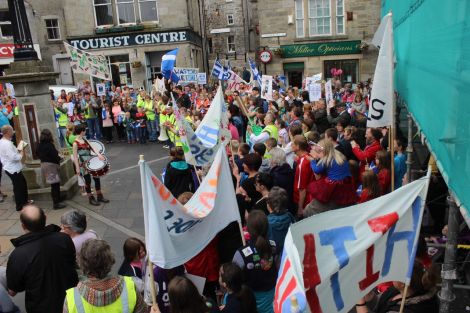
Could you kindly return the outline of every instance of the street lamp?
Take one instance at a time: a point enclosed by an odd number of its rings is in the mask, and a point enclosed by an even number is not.
[[[36,52],[34,49],[30,30],[25,7],[24,0],[8,0],[9,15],[11,19],[13,29],[14,47],[15,45],[14,54],[14,61],[18,61],[39,60]]]

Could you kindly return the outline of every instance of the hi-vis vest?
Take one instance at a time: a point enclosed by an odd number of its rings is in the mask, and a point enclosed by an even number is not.
[[[56,108],[54,108],[55,113],[58,117],[57,122],[58,120],[59,127],[66,127],[68,123],[68,118],[67,114],[62,112]]]
[[[278,131],[277,127],[274,125],[267,125],[263,130],[263,132],[267,132],[271,138],[273,138],[277,140],[277,141],[279,140]]]
[[[131,277],[123,277],[123,287],[122,292],[120,298],[111,304],[104,306],[100,307],[94,306],[85,301],[80,295],[77,287],[68,289],[66,292],[66,296],[68,311],[70,313],[133,313],[136,305],[137,297],[134,283]]]

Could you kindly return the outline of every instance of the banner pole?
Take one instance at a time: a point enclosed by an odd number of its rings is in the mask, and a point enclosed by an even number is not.
[[[201,183],[201,178],[200,178],[195,165],[193,163],[193,168],[194,170],[200,186]]]
[[[412,117],[410,113],[408,113],[408,142],[406,151],[407,153],[407,158],[406,163],[407,167],[406,178],[408,183],[412,182],[411,181],[411,166],[413,162],[412,163],[413,147],[413,122]]]
[[[394,141],[395,137],[394,132],[394,128],[393,124],[390,128],[389,145],[390,149],[391,161],[391,189],[392,193],[395,189],[394,187],[395,181],[395,175],[394,156]]]
[[[408,290],[409,284],[406,284],[405,287],[402,297],[401,302],[400,309],[399,313],[403,313],[404,309],[404,307],[405,303]]]
[[[240,232],[243,245],[244,246],[246,245],[246,241],[244,235],[242,225],[240,219],[238,222]]]
[[[153,266],[151,260],[150,262],[150,258],[148,258],[148,268],[150,279],[150,287],[152,302],[154,306],[158,306],[156,299],[156,292],[154,276],[153,270]]]

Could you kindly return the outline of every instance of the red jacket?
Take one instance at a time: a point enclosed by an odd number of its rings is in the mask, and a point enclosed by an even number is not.
[[[391,175],[390,170],[386,169],[381,169],[377,175],[379,183],[381,189],[382,195],[386,194],[390,192],[391,180]]]
[[[372,144],[366,146],[363,152],[357,145],[354,149],[353,147],[353,153],[360,162],[360,174],[361,176],[365,169],[365,165],[375,160],[376,155],[377,151],[378,151],[382,150],[382,146],[381,146],[379,141],[375,140]]]

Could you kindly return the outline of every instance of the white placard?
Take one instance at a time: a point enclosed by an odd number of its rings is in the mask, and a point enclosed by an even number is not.
[[[97,94],[98,97],[106,95],[106,93],[105,84],[99,83],[100,84],[96,84]]]
[[[207,78],[206,73],[198,73],[198,83],[199,85],[203,85],[207,84]]]
[[[265,99],[269,101],[273,99],[272,94],[273,96],[273,89],[272,87],[273,77],[268,75],[262,75],[261,97],[261,98]]]

